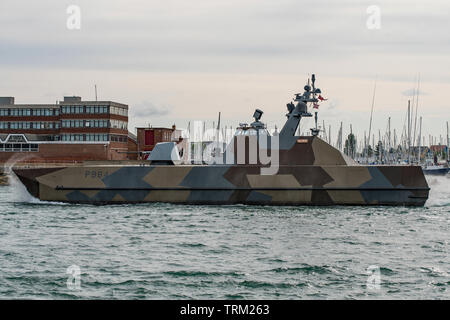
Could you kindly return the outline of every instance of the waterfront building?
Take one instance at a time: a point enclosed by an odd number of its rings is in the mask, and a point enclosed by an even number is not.
[[[79,162],[87,160],[123,160],[136,158],[128,152],[130,145],[136,144],[136,137],[128,133],[128,105],[110,101],[83,101],[80,97],[74,96],[72,97],[64,97],[64,100],[53,104],[15,104],[15,97],[0,97],[0,162],[4,163],[9,161],[34,162]]]

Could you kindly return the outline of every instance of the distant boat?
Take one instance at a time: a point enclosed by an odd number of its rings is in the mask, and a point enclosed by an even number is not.
[[[449,173],[450,169],[448,166],[444,165],[440,164],[442,165],[433,165],[423,166],[422,169],[424,174],[427,175],[437,175],[441,176],[445,175]]]

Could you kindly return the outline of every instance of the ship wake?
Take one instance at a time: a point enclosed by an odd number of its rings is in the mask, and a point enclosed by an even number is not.
[[[427,181],[431,190],[430,191],[429,198],[427,202],[427,206],[446,206],[450,205],[450,175],[445,176],[428,176]]]

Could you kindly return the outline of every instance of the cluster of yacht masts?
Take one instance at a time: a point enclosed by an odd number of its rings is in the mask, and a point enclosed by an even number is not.
[[[449,126],[448,121],[446,124],[447,132],[445,140],[442,134],[438,137],[430,135],[426,137],[422,135],[422,117],[418,118],[417,132],[415,135],[411,119],[410,106],[408,109],[407,122],[400,133],[395,129],[391,130],[391,117],[388,118],[386,131],[378,130],[377,139],[374,132],[369,136],[364,131],[364,139],[359,139],[352,129],[352,125],[350,125],[350,134],[345,138],[343,132],[343,126],[342,121],[338,131],[336,142],[332,141],[331,132],[331,126],[326,127],[324,121],[321,130],[320,137],[331,145],[362,163],[376,162],[391,163],[398,163],[402,162],[411,163],[421,163],[426,161],[425,156],[422,152],[429,151],[431,146],[447,146],[447,150],[449,150],[450,141],[449,136]],[[348,146],[351,142],[350,135],[353,135],[354,140],[357,144],[353,148]],[[449,154],[447,151],[447,161],[450,161]]]
[[[358,139],[354,132],[350,123],[350,133],[345,139],[343,131],[343,124],[341,121],[337,136],[336,142],[332,141],[331,128],[330,124],[327,129],[324,120],[320,129],[320,137],[339,150],[361,163],[412,163],[421,164],[429,160],[423,153],[425,150],[429,151],[432,146],[447,145],[446,162],[450,161],[450,152],[448,152],[450,143],[449,134],[449,125],[447,120],[446,125],[447,133],[445,142],[442,135],[438,137],[428,135],[428,146],[425,145],[426,141],[426,137],[422,135],[422,116],[419,116],[420,76],[418,76],[417,85],[414,90],[412,100],[408,100],[408,105],[402,130],[398,133],[396,129],[391,130],[391,117],[388,118],[385,132],[378,130],[378,140],[375,139],[375,134],[372,129],[377,83],[377,79],[375,81],[372,99],[370,119],[368,133],[364,131],[364,139]],[[202,122],[200,130],[202,138],[198,141],[219,141],[227,143],[231,140],[234,135],[236,128],[232,127],[221,127],[220,111],[216,127],[214,121],[211,129],[206,129],[206,123]],[[267,130],[272,134],[279,132],[276,125],[273,130]],[[190,133],[191,127],[190,122],[188,126]],[[301,129],[298,127],[299,135]]]
[[[407,111],[401,133],[398,133],[395,128],[391,130],[391,117],[388,118],[386,130],[383,134],[378,129],[378,140],[375,140],[375,135],[372,131],[374,104],[375,106],[375,101],[377,80],[375,82],[372,100],[371,111],[368,134],[365,130],[363,140],[359,139],[359,144],[349,149],[350,135],[353,135],[354,141],[358,141],[352,131],[352,127],[350,124],[350,134],[346,140],[346,144],[343,144],[343,134],[342,121],[339,129],[336,142],[334,145],[338,150],[345,151],[350,156],[360,162],[366,162],[399,163],[401,162],[422,164],[428,160],[423,152],[431,149],[425,146],[426,141],[426,137],[422,135],[422,116],[419,117],[420,75],[417,81],[417,86],[414,90],[412,101],[408,99],[408,104]],[[448,152],[450,143],[449,136],[449,125],[447,120],[446,125],[446,140],[444,141],[442,135],[438,138],[428,134],[428,147],[447,145],[446,162],[450,161],[450,152]],[[332,145],[331,136],[331,126],[326,130],[325,122],[323,122],[322,133],[321,137]]]

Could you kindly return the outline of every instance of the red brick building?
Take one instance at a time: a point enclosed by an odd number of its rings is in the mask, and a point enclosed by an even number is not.
[[[137,128],[137,150],[139,154],[139,159],[145,159],[148,155],[150,151],[152,151],[156,144],[162,142],[180,142],[181,131],[177,130],[175,125],[173,125],[172,128],[167,128],[159,127],[155,128],[151,127],[141,127]]]
[[[21,161],[30,162],[80,162],[86,160],[121,160],[132,159],[136,157],[136,153],[129,153],[136,141],[128,132],[128,105],[109,101],[82,101],[81,97],[65,97],[63,101],[56,104],[14,104],[14,97],[0,97],[0,163]]]

